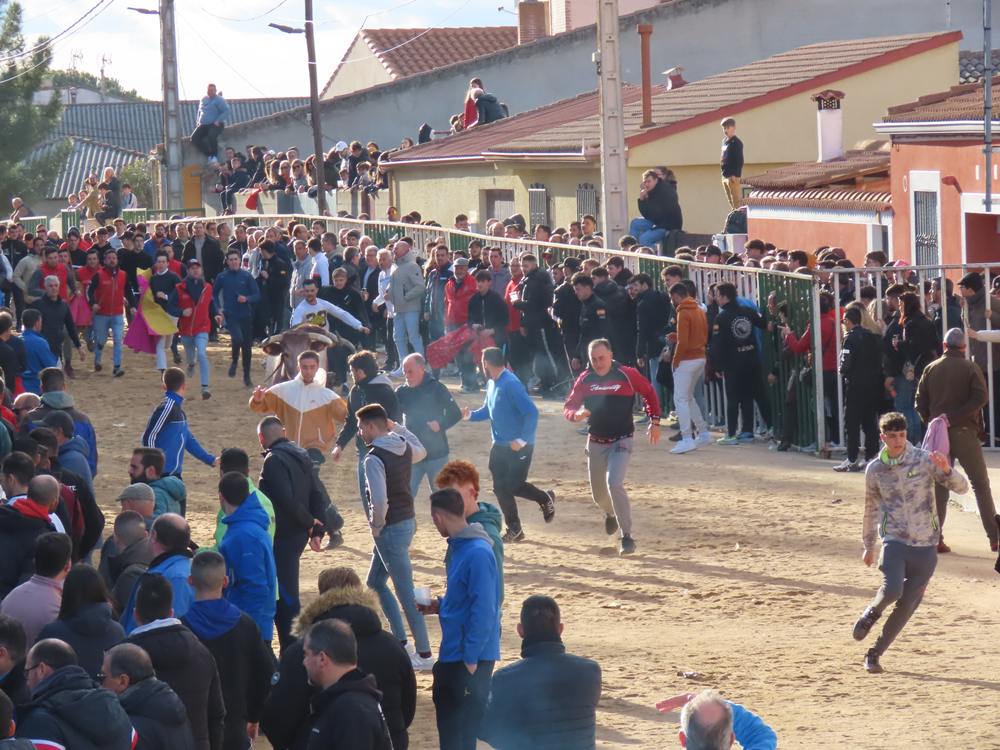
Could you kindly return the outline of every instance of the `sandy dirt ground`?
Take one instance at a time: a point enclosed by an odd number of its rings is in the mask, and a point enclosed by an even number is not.
[[[507,547],[502,650],[505,664],[519,657],[515,627],[520,601],[534,592],[555,596],[562,608],[567,648],[598,661],[603,669],[603,694],[598,715],[598,746],[657,750],[676,746],[677,714],[658,715],[653,703],[676,693],[712,687],[761,714],[778,732],[781,747],[999,748],[993,718],[1000,688],[1000,656],[991,645],[1000,628],[997,606],[998,577],[978,517],[953,505],[945,531],[955,553],[943,557],[920,610],[883,660],[885,675],[868,676],[860,665],[865,646],[851,640],[851,626],[879,584],[879,573],[860,563],[863,475],[835,475],[828,460],[768,451],[765,446],[709,447],[684,456],[669,456],[670,443],[636,448],[629,476],[639,554],[621,560],[587,491],[583,436],[562,419],[560,403],[538,402],[543,413],[531,478],[558,493],[557,519],[547,526],[534,506],[521,507],[528,541]],[[128,480],[126,466],[149,414],[161,396],[151,357],[126,354],[124,379],[81,370],[71,390],[94,423],[100,442],[100,472],[95,487],[110,524],[116,510],[112,500]],[[223,351],[213,348],[213,399],[200,401],[196,375],[187,411],[193,432],[212,452],[237,445],[251,452],[254,473],[261,467],[253,414],[247,409],[248,389],[226,375]],[[345,546],[333,552],[305,553],[302,560],[303,599],[314,597],[316,574],[326,566],[349,565],[365,579],[371,548],[357,492],[354,449],[338,465],[326,464],[322,475],[346,519]],[[430,522],[426,487],[417,499],[418,529],[412,550],[416,583],[443,593],[445,544]],[[196,542],[209,541],[217,507],[216,472],[188,457],[185,471],[190,519]],[[483,474],[485,499],[493,502],[487,469],[488,425],[462,423],[451,432],[452,456],[473,460]],[[414,750],[437,748],[429,674],[420,674],[417,716],[410,733]],[[259,357],[252,372],[257,382],[265,376]],[[439,640],[438,623],[430,618],[432,644]],[[478,405],[478,399],[458,395],[462,405]]]

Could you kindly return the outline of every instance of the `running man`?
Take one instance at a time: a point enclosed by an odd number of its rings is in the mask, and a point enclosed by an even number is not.
[[[625,476],[633,447],[634,423],[632,413],[632,404],[636,395],[640,396],[650,419],[647,435],[651,445],[656,445],[660,437],[660,405],[653,386],[634,368],[619,364],[613,360],[611,345],[607,339],[597,339],[588,344],[589,365],[575,382],[564,407],[564,417],[573,422],[588,421],[589,426],[586,452],[593,501],[605,512],[605,531],[610,535],[620,530],[620,555],[634,554],[636,547],[632,534],[630,501],[624,485]]]
[[[463,411],[463,418],[474,422],[491,420],[492,443],[489,466],[493,479],[493,489],[505,518],[507,530],[502,539],[505,544],[523,541],[525,537],[518,514],[516,496],[537,502],[547,524],[555,517],[555,494],[551,491],[543,491],[527,480],[531,464],[538,420],[538,410],[521,381],[511,372],[506,369],[503,352],[499,348],[491,347],[482,351],[482,368],[489,381],[483,406],[473,411],[466,407]]]
[[[937,562],[937,548],[940,532],[933,486],[937,483],[960,495],[968,491],[968,483],[964,476],[951,468],[948,458],[939,452],[930,453],[907,442],[907,419],[900,412],[891,412],[880,417],[879,426],[884,446],[878,457],[869,463],[866,470],[866,489],[863,531],[863,563],[870,567],[876,559],[876,532],[881,536],[882,546],[879,562],[884,581],[873,601],[855,624],[853,634],[855,640],[862,641],[887,607],[895,605],[873,647],[866,652],[864,663],[869,673],[883,672],[879,659],[901,631],[915,611],[932,576]]]

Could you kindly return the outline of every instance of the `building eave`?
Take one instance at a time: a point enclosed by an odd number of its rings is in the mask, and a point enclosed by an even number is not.
[[[891,136],[920,136],[977,135],[982,136],[984,132],[984,123],[981,119],[976,121],[962,120],[960,121],[917,122],[877,122],[872,125],[878,133]],[[994,121],[992,126],[994,130],[1000,130],[1000,122]]]

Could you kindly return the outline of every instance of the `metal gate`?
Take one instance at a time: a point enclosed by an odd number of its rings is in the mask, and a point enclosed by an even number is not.
[[[914,239],[916,266],[938,265],[939,261],[938,193],[933,191],[914,191],[913,197],[914,205]]]

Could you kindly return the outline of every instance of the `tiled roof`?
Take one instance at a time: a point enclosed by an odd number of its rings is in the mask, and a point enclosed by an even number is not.
[[[408,150],[391,154],[396,162],[428,159],[432,160],[468,157],[479,158],[484,153],[491,153],[500,149],[506,150],[505,144],[513,139],[525,142],[524,151],[540,151],[532,146],[532,136],[565,121],[586,118],[598,112],[598,97],[596,92],[589,92],[539,108],[447,137],[414,147]],[[627,104],[641,100],[641,87],[626,85],[623,92],[623,101]],[[556,150],[571,153],[581,153],[582,142],[578,141]]]
[[[882,148],[886,142],[877,142],[879,148],[847,151],[843,157],[822,162],[801,162],[775,168],[761,174],[744,178],[743,182],[751,187],[765,189],[805,189],[832,185],[847,181],[852,181],[870,175],[888,171],[890,160],[890,153]]]
[[[923,96],[916,101],[889,108],[888,113],[882,120],[887,123],[946,122],[978,121],[982,125],[984,114],[984,86],[980,83],[970,83],[955,86],[946,91]],[[995,77],[992,84],[994,101],[1000,100],[1000,77]]]
[[[89,174],[96,173],[100,176],[101,170],[109,165],[118,171],[137,160],[146,158],[146,154],[82,138],[55,138],[36,147],[28,157],[26,161],[30,163],[56,153],[68,140],[72,143],[71,149],[52,183],[47,187],[45,198],[63,200],[72,192],[78,191]]]
[[[429,71],[514,47],[518,45],[518,30],[516,26],[497,26],[493,27],[459,27],[441,28],[365,29],[359,32],[354,43],[348,47],[348,53],[358,42],[363,42],[383,65],[393,80]],[[322,96],[343,67],[352,63],[346,62],[347,52],[323,88]]]
[[[960,51],[959,56],[959,83],[969,83],[982,82],[984,75],[984,55],[982,51]],[[992,50],[992,59],[995,71],[1000,71],[1000,50]]]
[[[633,94],[624,107],[625,135],[629,146],[639,145],[719,118],[724,113],[739,113],[800,92],[812,93],[840,79],[959,40],[960,32],[918,34],[815,44],[801,47],[668,91],[661,87],[652,96],[654,127],[642,129],[641,96]],[[537,151],[546,152],[584,153],[599,148],[599,122],[595,92],[567,101],[580,104],[571,108],[567,102],[558,102],[488,126],[475,138],[476,128],[467,136],[453,136],[445,141],[422,145],[406,152],[406,160],[481,155],[485,150],[492,153]]]
[[[822,190],[783,190],[767,191],[755,190],[746,198],[747,206],[825,209],[851,211],[883,211],[891,209],[891,192],[868,192],[853,190]]]
[[[161,102],[133,102],[129,103],[79,104],[63,107],[60,123],[55,132],[55,136],[84,138],[136,151],[147,152],[163,140],[162,107]],[[234,99],[227,100],[232,112],[231,125],[283,111],[309,103],[307,98],[282,98]],[[190,134],[194,129],[199,101],[181,101],[180,106],[180,129],[183,134]]]

